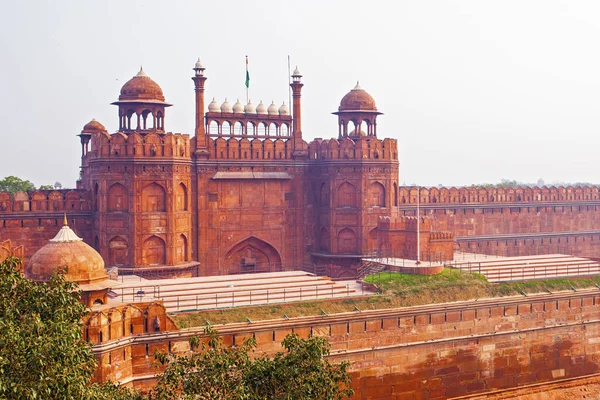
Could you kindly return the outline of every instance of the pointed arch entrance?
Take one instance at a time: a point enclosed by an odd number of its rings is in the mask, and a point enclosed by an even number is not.
[[[240,242],[232,247],[227,253],[224,259],[223,266],[223,273],[228,274],[266,272],[273,272],[281,270],[281,258],[279,252],[270,244],[253,236]]]

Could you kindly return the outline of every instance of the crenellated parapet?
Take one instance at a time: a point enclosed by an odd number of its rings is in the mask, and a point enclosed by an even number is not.
[[[215,139],[209,138],[208,143],[208,147],[211,159],[248,160],[292,159],[294,147],[294,141],[280,138],[275,140],[271,139],[245,138],[238,138],[234,137],[228,138],[224,137],[220,137]]]
[[[87,154],[88,159],[101,158],[121,158],[128,157],[139,158],[143,157],[172,158],[190,158],[190,137],[186,134],[172,133],[160,134],[155,132],[147,133],[133,132],[126,134],[123,132],[118,132],[111,135],[105,132],[100,132],[93,135],[91,141],[91,149]]]
[[[315,139],[308,144],[309,156],[310,160],[319,160],[323,159],[330,160],[342,160],[346,159],[355,160],[382,160],[397,161],[398,157],[397,150],[397,140],[388,138],[381,140],[374,137],[368,137],[364,136],[356,139],[345,137],[340,140],[334,139]]]
[[[91,196],[89,191],[78,189],[63,189],[59,190],[38,190],[30,192],[26,192],[20,191],[13,194],[6,192],[0,192],[0,213],[44,212],[59,212],[86,211],[90,210]]]
[[[394,217],[384,216],[386,217],[379,217],[377,227],[380,230],[394,230],[415,231],[415,233],[418,229],[421,231],[431,231],[431,220],[427,217],[404,216]]]
[[[526,186],[510,188],[487,187],[423,187],[405,186],[399,188],[398,193],[400,205],[407,204],[415,205],[419,202],[421,204],[455,204],[510,203],[551,202],[577,201],[600,200],[600,186],[591,185],[589,186],[552,186],[532,187]]]

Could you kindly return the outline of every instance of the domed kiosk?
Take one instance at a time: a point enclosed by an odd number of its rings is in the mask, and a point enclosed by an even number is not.
[[[68,225],[65,215],[64,225],[53,239],[33,255],[24,271],[27,278],[40,282],[47,282],[55,271],[62,271],[66,280],[76,282],[82,292],[81,300],[86,306],[91,307],[95,304],[106,304],[108,289],[116,283],[111,282],[104,267],[104,262],[100,254],[75,234]]]
[[[133,131],[157,131],[160,133],[164,133],[164,122],[165,108],[171,106],[171,104],[166,103],[162,88],[146,74],[144,70],[140,68],[139,72],[122,86],[118,101],[110,103],[119,107],[119,130],[124,132]]]
[[[342,98],[338,111],[333,114],[338,116],[339,134],[339,139],[346,137],[356,140],[363,137],[369,138],[376,137],[376,117],[383,114],[378,111],[375,101],[372,96],[363,89],[357,81],[356,86]],[[362,129],[366,125],[366,132]]]

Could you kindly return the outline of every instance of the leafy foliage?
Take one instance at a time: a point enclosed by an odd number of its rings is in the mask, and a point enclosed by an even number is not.
[[[350,378],[346,371],[349,364],[344,362],[332,366],[324,356],[329,355],[329,345],[325,338],[315,337],[305,340],[294,334],[287,335],[282,344],[287,352],[279,352],[272,358],[266,356],[251,358],[250,354],[256,346],[256,341],[252,338],[246,339],[241,345],[232,347],[224,346],[217,332],[207,327],[206,332],[208,340],[202,342],[200,351],[189,355],[168,355],[159,352],[154,356],[167,367],[155,387],[149,394],[149,399],[199,399],[230,400],[245,399],[249,400],[268,399],[276,400],[291,399],[312,399],[335,400],[352,395],[353,391],[349,388]],[[195,336],[190,342],[194,349],[200,344],[200,340]]]
[[[40,185],[39,189],[42,190],[53,190],[54,188],[54,186],[50,185]]]
[[[48,283],[36,283],[25,278],[19,271],[20,259],[10,258],[0,263],[0,398],[17,399],[134,399],[134,394],[110,383],[101,385],[90,383],[96,367],[96,360],[89,345],[82,338],[82,318],[88,311],[78,300],[76,283],[65,281],[63,275],[54,275]]]
[[[0,181],[0,191],[6,191],[13,194],[19,191],[32,191],[36,189],[35,185],[31,182],[14,176],[8,176],[1,180]]]

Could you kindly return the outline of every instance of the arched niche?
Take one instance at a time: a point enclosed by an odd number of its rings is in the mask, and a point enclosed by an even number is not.
[[[128,255],[128,244],[126,240],[120,236],[116,236],[109,241],[109,255],[108,266],[120,266],[129,264]]]
[[[353,254],[357,252],[357,238],[356,234],[351,228],[345,228],[338,232],[337,239],[338,253],[342,253]]]
[[[164,188],[156,183],[152,183],[142,188],[142,212],[162,212],[166,211],[166,193]]]
[[[142,254],[142,265],[166,265],[166,246],[164,240],[157,236],[152,236],[143,241]]]
[[[368,202],[369,200],[368,206],[373,207],[385,207],[385,188],[380,182],[374,182],[369,185],[369,189],[368,194],[369,192]]]
[[[108,197],[107,212],[119,212],[128,211],[128,196],[127,189],[121,184],[118,183],[111,185],[108,191]]]
[[[337,194],[337,203],[338,207],[356,207],[356,190],[354,186],[348,182],[344,182],[338,187]]]
[[[187,189],[185,185],[181,182],[180,184],[176,186],[175,193],[175,210],[178,211],[187,211],[188,209]]]
[[[280,253],[270,244],[253,236],[240,242],[232,247],[226,254],[224,259],[225,273],[243,273],[266,272],[272,272],[280,270],[281,266],[281,260]]]
[[[188,247],[188,243],[187,239],[185,235],[182,234],[177,237],[176,254],[176,258],[175,262],[178,263],[183,263],[187,261]]]

